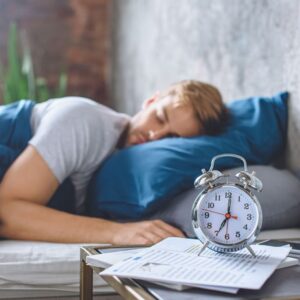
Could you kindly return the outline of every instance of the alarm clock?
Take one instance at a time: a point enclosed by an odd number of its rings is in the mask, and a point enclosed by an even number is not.
[[[247,248],[254,257],[256,256],[250,245],[254,242],[261,229],[262,223],[262,212],[260,204],[252,190],[262,191],[263,186],[261,181],[255,176],[255,172],[250,173],[248,172],[246,160],[241,156],[231,153],[214,156],[211,162],[210,168],[207,172],[204,168],[201,175],[194,182],[195,188],[204,188],[194,201],[192,209],[192,224],[195,234],[200,241],[204,244],[198,255],[200,255],[207,247],[212,250],[219,252],[232,252]],[[243,162],[244,170],[237,173],[233,182],[229,182],[228,176],[218,170],[214,170],[214,165],[216,160],[225,157],[230,157],[239,159]]]

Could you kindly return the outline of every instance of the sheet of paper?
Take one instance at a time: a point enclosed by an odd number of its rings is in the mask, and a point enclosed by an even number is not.
[[[107,268],[119,262],[124,261],[132,257],[142,251],[140,250],[142,249],[132,249],[128,250],[120,251],[115,252],[95,255],[91,255],[86,258],[86,262],[90,265],[105,268]],[[190,288],[191,287],[184,285],[180,284],[176,284],[157,282],[153,282],[156,284],[180,291]],[[199,287],[207,289],[221,291],[231,293],[237,293],[239,289],[226,288],[222,287],[206,286],[199,286]]]
[[[281,264],[276,268],[279,269],[285,268],[287,267],[294,266],[299,264],[299,260],[295,258],[287,257],[286,259],[281,262]]]
[[[109,267],[117,263],[125,260],[130,258],[135,255],[142,251],[140,250],[142,249],[129,249],[131,250],[113,252],[111,253],[99,254],[87,256],[86,260],[87,264],[94,266],[105,268]]]
[[[198,287],[203,285],[234,288],[259,289],[270,276],[278,266],[288,255],[290,248],[264,246],[258,245],[253,245],[252,247],[258,257],[253,258],[249,252],[245,249],[238,252],[223,254],[206,249],[200,256],[196,255],[202,247],[200,240],[177,238],[168,238],[150,248],[144,250],[127,260],[116,264],[100,273],[102,275],[115,275],[122,277],[140,279],[192,286]]]
[[[87,256],[86,261],[88,265],[104,268],[107,268],[115,264],[128,259],[141,252],[141,250],[145,249],[147,247],[142,247],[140,248],[125,248],[119,251],[114,251],[101,254],[91,255]],[[299,263],[299,260],[295,258],[287,257],[287,258],[283,260],[277,268],[278,269],[296,265]],[[188,251],[182,251],[185,252],[189,251],[188,252],[197,254],[197,251],[198,247],[196,246],[197,247],[193,247],[190,249],[185,249]],[[289,247],[289,245],[286,245],[282,247]],[[107,249],[104,250],[108,251]]]

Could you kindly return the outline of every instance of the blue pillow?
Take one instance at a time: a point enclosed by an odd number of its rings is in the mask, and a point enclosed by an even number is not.
[[[228,106],[230,113],[230,124],[220,136],[199,136],[191,138],[167,138],[127,148],[116,152],[104,162],[100,169],[96,171],[89,186],[87,205],[89,215],[120,220],[135,220],[146,217],[164,205],[177,194],[192,187],[194,180],[201,172],[202,167],[208,169],[213,156],[223,153],[235,153],[243,156],[249,164],[267,164],[280,154],[284,147],[287,133],[287,104],[288,92],[282,92],[270,98],[257,97],[231,102]],[[215,167],[222,169],[240,166],[241,162],[232,158],[217,159]]]

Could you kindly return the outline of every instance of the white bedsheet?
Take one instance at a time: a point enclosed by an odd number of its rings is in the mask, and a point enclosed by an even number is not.
[[[39,290],[43,291],[47,290],[56,291],[79,292],[80,266],[80,247],[83,244],[62,244],[25,241],[0,241],[0,290]],[[94,276],[94,288],[95,292],[109,292],[113,290],[98,276]]]

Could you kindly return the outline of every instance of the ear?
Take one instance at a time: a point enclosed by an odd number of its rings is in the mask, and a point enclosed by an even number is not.
[[[144,109],[148,107],[153,103],[157,101],[159,98],[160,93],[159,91],[157,92],[151,97],[145,100],[142,105],[142,109]]]

